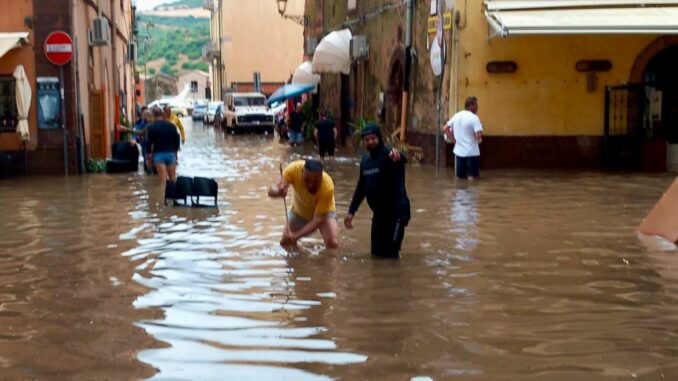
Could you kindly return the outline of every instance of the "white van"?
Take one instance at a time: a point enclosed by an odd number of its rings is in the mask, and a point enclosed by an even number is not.
[[[224,119],[226,132],[230,133],[251,132],[273,134],[275,127],[275,117],[273,111],[269,110],[266,104],[266,96],[260,93],[228,93],[224,99]]]

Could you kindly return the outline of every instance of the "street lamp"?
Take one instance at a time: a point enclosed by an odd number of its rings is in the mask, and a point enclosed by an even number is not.
[[[285,15],[288,0],[276,0],[278,9],[278,11],[283,18],[292,20],[293,21],[304,27],[308,25],[308,17],[301,15]]]

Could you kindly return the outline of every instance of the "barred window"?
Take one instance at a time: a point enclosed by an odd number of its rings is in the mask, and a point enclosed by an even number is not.
[[[0,131],[5,132],[14,132],[18,123],[18,116],[16,104],[15,91],[16,81],[13,76],[0,76]]]

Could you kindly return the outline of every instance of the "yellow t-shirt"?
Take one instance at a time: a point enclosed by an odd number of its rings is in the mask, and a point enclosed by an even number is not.
[[[292,211],[297,215],[307,220],[311,220],[317,215],[325,215],[335,211],[334,185],[332,179],[327,173],[323,171],[322,181],[318,191],[314,194],[309,193],[303,181],[302,171],[305,163],[303,160],[293,162],[287,166],[283,173],[284,180],[294,188]]]
[[[185,132],[184,127],[181,121],[175,114],[171,114],[171,115],[168,119],[168,120],[176,125],[181,137],[182,144],[185,143]]]

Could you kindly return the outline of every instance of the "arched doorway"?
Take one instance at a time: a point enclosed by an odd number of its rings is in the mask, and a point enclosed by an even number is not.
[[[646,120],[647,129],[656,140],[668,143],[666,155],[667,167],[678,168],[678,70],[678,45],[674,45],[659,52],[647,63],[643,75],[646,95],[650,102],[648,116]]]
[[[388,86],[385,103],[385,129],[388,134],[390,134],[400,126],[401,122],[402,99],[404,86],[404,68],[400,60],[394,59],[390,69]]]
[[[678,75],[674,68],[678,67],[678,36],[662,36],[657,38],[645,47],[636,58],[630,73],[629,85],[623,86],[627,92],[628,106],[627,111],[628,119],[635,115],[637,129],[642,135],[642,162],[645,170],[665,170],[669,168],[678,169]],[[608,111],[614,110],[610,107]]]

